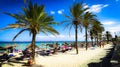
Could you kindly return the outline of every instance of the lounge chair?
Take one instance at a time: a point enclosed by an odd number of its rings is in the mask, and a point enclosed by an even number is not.
[[[41,51],[37,51],[36,53],[43,56],[49,56],[51,52],[50,50],[43,50]]]
[[[1,56],[0,57],[0,62],[3,63],[9,60],[11,56],[10,56],[6,53],[5,53]]]

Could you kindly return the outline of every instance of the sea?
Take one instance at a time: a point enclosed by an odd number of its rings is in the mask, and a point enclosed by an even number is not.
[[[9,46],[14,45],[16,45],[16,49],[22,50],[26,49],[27,46],[31,44],[31,42],[0,42],[0,47],[6,47],[4,46],[11,45]],[[55,44],[57,43],[61,46],[64,42],[65,44],[65,42],[69,44],[74,43],[74,41],[38,41],[40,42],[36,42],[36,45],[41,48],[46,48],[46,44]],[[77,42],[80,43],[82,41]],[[47,47],[48,47],[48,46],[47,45]]]

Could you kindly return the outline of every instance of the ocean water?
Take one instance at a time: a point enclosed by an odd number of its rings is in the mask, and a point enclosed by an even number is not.
[[[16,48],[17,49],[24,50],[27,46],[31,44],[31,42],[0,42],[0,46],[3,47],[9,45],[17,45]],[[46,48],[46,44],[53,44],[58,43],[60,46],[65,42],[69,44],[75,42],[73,41],[42,41],[40,42],[36,42],[36,45],[41,48]]]

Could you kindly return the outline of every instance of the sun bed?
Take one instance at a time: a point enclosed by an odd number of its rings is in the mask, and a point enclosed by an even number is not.
[[[5,53],[1,56],[0,57],[0,63],[3,63],[7,61],[12,57],[10,56],[6,53]]]

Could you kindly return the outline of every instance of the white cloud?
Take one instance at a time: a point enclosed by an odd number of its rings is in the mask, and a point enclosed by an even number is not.
[[[84,7],[84,8],[88,8],[89,6],[85,4]]]
[[[55,11],[50,11],[50,14],[55,14]]]
[[[58,14],[62,14],[64,11],[64,9],[60,9],[62,10],[58,10]]]
[[[52,36],[54,35],[45,36],[37,35],[37,38],[35,38],[39,41],[74,41],[75,39],[75,35],[70,35],[70,36],[68,35],[64,35],[60,34],[62,35]],[[82,40],[80,41],[84,40],[84,35],[82,33],[81,36],[78,36],[78,40]]]
[[[106,4],[104,5],[102,4],[95,4],[97,5],[92,5],[88,11],[97,13],[101,12],[102,9],[110,5]]]
[[[112,21],[108,20],[110,21],[103,21],[102,23],[105,29],[105,31],[110,31],[113,36],[114,36],[115,31],[116,33],[120,32],[119,27],[120,29],[120,24],[117,24],[120,22]]]
[[[110,5],[107,4],[105,5],[102,6],[104,7],[108,7]]]
[[[107,25],[112,25],[117,23],[113,21],[105,21],[103,22],[102,23],[102,24]]]

